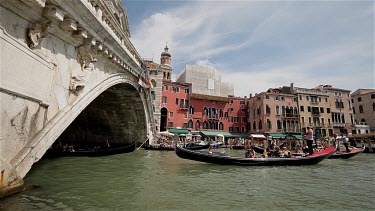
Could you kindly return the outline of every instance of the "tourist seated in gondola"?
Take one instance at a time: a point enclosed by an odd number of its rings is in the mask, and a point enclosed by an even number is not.
[[[187,143],[186,147],[194,147],[195,146],[194,142],[190,139],[189,138],[188,145]]]
[[[297,145],[296,148],[296,152],[297,154],[301,154],[304,153],[302,149],[301,145]]]
[[[245,154],[245,157],[248,158],[256,158],[256,153],[253,147],[254,146],[250,146],[249,150],[248,148]]]

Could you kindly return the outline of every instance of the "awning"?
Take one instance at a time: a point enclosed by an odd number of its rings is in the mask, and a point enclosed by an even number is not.
[[[229,137],[236,138],[248,138],[249,136],[249,134],[245,133],[235,133],[231,132],[230,134],[231,136]]]
[[[239,138],[248,137],[250,136],[246,133],[235,133],[231,132],[215,131],[200,131],[200,133],[202,136],[211,137],[215,137],[219,135],[223,135],[226,138]]]
[[[285,134],[275,133],[268,133],[268,136],[271,136],[273,138],[284,138],[287,136]]]
[[[295,138],[300,140],[304,138],[303,137],[302,135],[293,135]]]
[[[250,137],[257,138],[265,138],[263,139],[267,138],[263,135],[261,134],[251,134]]]
[[[217,131],[200,131],[200,133],[202,136],[211,137],[215,137],[220,134],[224,136],[225,137],[231,137],[231,134],[229,132]]]
[[[174,128],[170,128],[169,131],[170,133],[177,134],[187,134],[190,132],[186,129],[182,129]]]

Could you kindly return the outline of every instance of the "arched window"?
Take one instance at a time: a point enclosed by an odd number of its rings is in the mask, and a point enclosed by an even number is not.
[[[298,112],[297,107],[294,107],[294,114],[298,114]]]
[[[151,81],[153,87],[156,87],[157,84],[155,80],[153,78]]]
[[[268,118],[267,120],[267,129],[271,129],[272,127],[271,122]]]
[[[204,121],[203,124],[203,129],[208,129],[208,125],[207,121]]]
[[[359,111],[360,113],[364,113],[363,106],[361,104],[359,107]]]
[[[220,109],[220,117],[223,117],[223,111],[224,110]]]
[[[254,120],[253,125],[253,129],[255,132],[256,128],[256,122]]]
[[[193,128],[193,121],[190,119],[188,122],[188,128]]]
[[[282,114],[285,114],[285,108],[286,107],[282,106]]]
[[[277,120],[277,129],[280,129],[278,130],[282,129],[282,125],[280,120]]]
[[[260,131],[262,128],[262,121],[260,119],[259,124],[259,126],[258,127]]]
[[[207,116],[208,114],[208,110],[205,106],[204,109],[204,113],[203,114]]]
[[[197,120],[195,126],[196,130],[200,130],[200,122],[201,121]]]
[[[170,79],[170,73],[168,71],[167,75],[167,79]]]
[[[268,104],[266,104],[266,112],[267,114],[271,114],[271,110]]]
[[[279,115],[279,106],[277,104],[276,109],[276,114]]]
[[[224,130],[224,126],[222,122],[220,122],[219,125],[219,130]]]
[[[215,127],[214,122],[210,122],[210,129],[215,129]]]
[[[163,72],[163,79],[167,78],[166,77],[166,72]]]
[[[192,106],[189,107],[189,112],[190,114],[194,114],[194,107]]]

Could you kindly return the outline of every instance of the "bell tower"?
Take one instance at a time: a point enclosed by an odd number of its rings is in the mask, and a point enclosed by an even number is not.
[[[168,51],[169,49],[167,45],[167,43],[164,49],[164,52],[161,53],[160,64],[161,68],[163,71],[163,80],[171,80],[171,74],[172,70],[171,61],[171,55]]]

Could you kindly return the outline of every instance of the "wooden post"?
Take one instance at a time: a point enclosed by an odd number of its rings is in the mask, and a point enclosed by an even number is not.
[[[368,142],[369,152],[373,152],[371,143],[371,139],[369,137]]]

